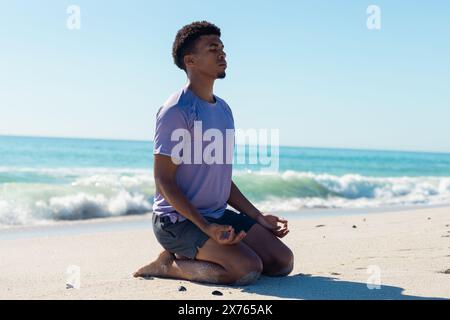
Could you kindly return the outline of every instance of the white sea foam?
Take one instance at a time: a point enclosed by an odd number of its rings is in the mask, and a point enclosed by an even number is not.
[[[236,180],[245,188],[254,193],[266,195],[256,200],[257,206],[264,210],[298,211],[304,208],[362,208],[404,205],[431,205],[450,204],[450,177],[369,177],[353,174],[338,176],[327,174],[316,174],[308,172],[299,172],[287,171],[281,174],[273,173],[259,173],[243,172],[236,175]],[[276,185],[277,189],[268,194],[263,190],[270,190],[270,185]]]
[[[52,176],[65,177],[65,181],[58,183],[15,183],[8,182],[0,184],[0,226],[39,224],[64,220],[74,220],[137,214],[150,211],[155,190],[153,175],[149,170],[102,168],[37,169],[33,168],[15,168],[24,173],[37,173]],[[263,172],[235,171],[233,179],[246,196],[263,211],[299,211],[305,208],[367,208],[388,206],[435,205],[450,204],[450,177],[369,177],[356,174],[349,174],[341,176],[308,172],[287,171],[278,173]],[[0,167],[0,172],[12,172],[10,168]]]
[[[47,201],[39,201],[36,206],[43,212],[45,216],[57,220],[73,220],[95,218],[100,217],[117,216],[132,213],[141,213],[151,211],[151,204],[145,196],[141,194],[133,195],[124,190],[112,197],[108,197],[103,194],[89,195],[83,193],[62,197],[52,197]]]
[[[37,185],[22,187],[21,197],[12,194],[6,201],[4,194],[0,194],[0,226],[31,225],[51,223],[55,221],[68,220],[78,220],[95,218],[110,217],[134,214],[141,214],[151,211],[153,197],[140,192],[134,192],[124,189],[112,189],[105,193],[97,192],[95,188],[85,189],[81,191],[73,187],[47,186],[46,190],[39,194],[33,193],[32,190]],[[12,190],[16,188],[8,188]]]

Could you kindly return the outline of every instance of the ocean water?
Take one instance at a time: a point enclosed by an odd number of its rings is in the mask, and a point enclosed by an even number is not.
[[[152,142],[54,138],[0,136],[0,228],[13,226],[50,224],[62,221],[142,214],[151,211],[155,187],[153,176]],[[430,153],[287,147],[279,147],[279,170],[268,170],[267,166],[255,164],[235,164],[234,169],[234,180],[246,196],[262,210],[276,212],[296,212],[313,208],[374,208],[394,206],[437,205],[450,204],[450,154]],[[252,154],[253,150],[238,149],[237,154],[243,151]]]

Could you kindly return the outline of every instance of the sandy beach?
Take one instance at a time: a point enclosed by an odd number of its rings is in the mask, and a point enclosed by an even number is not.
[[[402,211],[341,216],[288,219],[291,231],[285,240],[295,254],[295,268],[288,277],[280,278],[261,277],[257,283],[244,287],[213,286],[177,280],[155,278],[149,279],[135,279],[131,275],[137,268],[155,257],[161,249],[149,227],[150,216],[140,217],[134,225],[142,221],[146,225],[140,227],[95,229],[85,232],[39,233],[25,237],[20,236],[20,231],[8,232],[19,236],[4,237],[0,239],[0,299],[7,299],[431,299],[450,298],[450,206]],[[80,285],[78,289],[66,285],[70,276],[66,273],[70,265],[78,266],[80,271]],[[101,222],[80,222],[65,229],[88,230],[86,226]],[[222,291],[223,296],[211,295],[214,290]],[[181,292],[177,290],[182,284],[188,290]]]

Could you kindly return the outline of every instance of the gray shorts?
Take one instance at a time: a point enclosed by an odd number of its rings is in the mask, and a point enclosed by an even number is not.
[[[192,259],[194,259],[197,253],[198,249],[202,247],[209,237],[193,223],[187,219],[181,222],[172,223],[168,218],[162,218],[155,214],[154,213],[152,218],[153,224],[153,231],[158,241],[162,246],[162,247],[170,252]],[[248,232],[252,226],[257,222],[245,214],[226,209],[223,215],[217,219],[206,217],[209,222],[224,225],[231,225],[237,234],[242,231]]]

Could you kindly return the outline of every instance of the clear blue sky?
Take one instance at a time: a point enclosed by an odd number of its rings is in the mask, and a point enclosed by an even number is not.
[[[450,152],[450,2],[445,1],[220,1],[40,1],[0,1],[0,134],[152,140],[156,110],[170,94],[185,84],[185,74],[172,63],[171,48],[176,31],[182,26],[193,21],[207,19],[221,27],[229,63],[226,79],[217,81],[215,92],[229,103],[234,113],[237,128],[280,128],[281,144],[286,145]],[[66,26],[67,6],[76,3],[81,9],[81,31],[70,31]],[[376,3],[381,9],[381,30],[368,30],[366,7]]]

